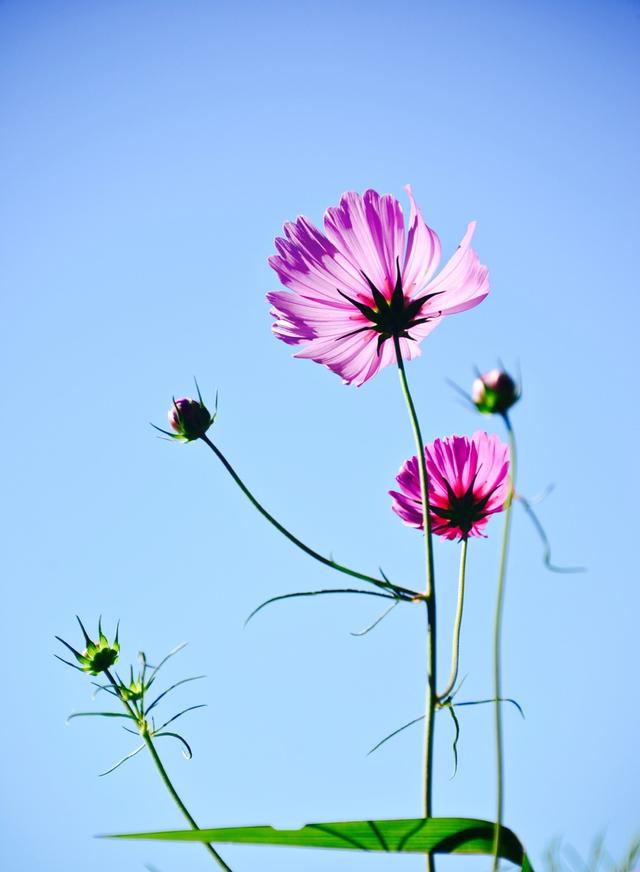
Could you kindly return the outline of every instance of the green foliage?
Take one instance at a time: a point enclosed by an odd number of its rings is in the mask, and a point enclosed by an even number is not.
[[[269,826],[203,829],[113,835],[108,838],[133,839],[149,839],[170,841],[273,845],[371,851],[447,854],[476,854],[493,855],[495,825],[489,821],[461,818],[419,818],[396,820],[372,820],[311,824],[295,830],[275,829]],[[501,827],[499,856],[520,866],[524,872],[533,872],[523,846],[511,830]]]
[[[96,688],[94,698],[99,693],[106,693],[123,703],[124,711],[85,711],[72,713],[67,720],[88,717],[123,718],[130,721],[134,729],[123,727],[127,732],[143,737],[143,742],[100,775],[108,775],[142,751],[151,738],[168,737],[176,740],[181,744],[185,759],[191,759],[192,753],[190,746],[181,734],[164,729],[188,712],[204,707],[203,705],[192,705],[183,709],[157,726],[154,716],[150,714],[173,690],[187,683],[201,679],[202,675],[186,678],[175,682],[148,702],[146,695],[156,680],[159,671],[169,659],[182,650],[186,643],[177,646],[154,667],[148,663],[144,652],[139,652],[140,669],[136,675],[130,667],[128,679],[124,681],[118,673],[112,674],[108,665],[103,665],[98,669],[94,668],[97,658],[109,653],[114,654],[113,663],[119,651],[118,632],[111,647],[103,635],[99,621],[99,641],[95,643],[91,641],[78,617],[87,643],[87,650],[83,656],[59,637],[55,637],[73,652],[82,667],[62,660],[77,669],[94,675],[102,671],[108,682],[104,684],[93,683]]]

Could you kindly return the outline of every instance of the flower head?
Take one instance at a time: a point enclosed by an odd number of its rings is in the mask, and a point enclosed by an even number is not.
[[[202,401],[185,397],[173,400],[173,404],[168,413],[168,420],[171,427],[177,434],[176,438],[186,442],[196,440],[202,437],[212,425],[215,419],[215,412],[213,417]]]
[[[77,619],[84,636],[86,646],[83,652],[79,652],[61,638],[55,637],[72,652],[80,667],[63,660],[76,668],[95,676],[109,669],[117,662],[120,649],[118,638],[118,627],[116,631],[114,641],[109,642],[103,632],[101,626],[101,619],[98,624],[98,638],[96,642],[90,638],[80,619]]]
[[[451,540],[483,535],[490,515],[504,509],[509,493],[509,449],[497,436],[477,431],[471,438],[456,435],[435,441],[425,446],[425,455],[429,485],[429,498],[432,529],[433,533]],[[402,492],[390,491],[393,501],[392,508],[408,526],[423,529],[422,506],[418,461],[416,455],[404,463],[396,479]]]
[[[401,205],[394,197],[367,190],[362,196],[354,192],[344,193],[338,206],[329,208],[324,215],[324,234],[304,216],[284,225],[284,236],[275,240],[277,252],[268,262],[289,291],[273,291],[267,295],[275,321],[272,332],[285,343],[304,346],[295,356],[315,360],[340,375],[347,384],[361,385],[382,368],[397,359],[394,344],[398,341],[403,359],[412,359],[420,354],[419,344],[445,316],[477,306],[489,292],[488,269],[480,263],[471,245],[475,222],[470,223],[458,249],[436,277],[441,247],[437,234],[426,225],[407,185],[411,207],[405,247],[405,224]]]
[[[195,383],[198,396],[197,400],[187,397],[177,399],[173,398],[172,405],[167,414],[169,424],[174,433],[167,431],[152,424],[154,428],[165,435],[182,442],[194,441],[203,437],[216,420],[218,401],[218,396],[216,392],[214,411],[212,415],[203,402],[197,380]]]
[[[516,403],[520,396],[520,389],[512,377],[502,369],[494,369],[481,375],[472,383],[471,400],[480,412],[486,414],[499,414],[503,415]]]

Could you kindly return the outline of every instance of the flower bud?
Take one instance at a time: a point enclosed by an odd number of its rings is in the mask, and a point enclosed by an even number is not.
[[[520,391],[512,377],[504,371],[499,369],[494,369],[478,377],[473,383],[471,393],[471,399],[478,410],[484,414],[505,414],[519,399]]]
[[[143,681],[139,678],[137,679],[132,679],[128,685],[121,683],[119,686],[120,697],[126,701],[138,701],[142,699],[147,688]]]
[[[175,400],[172,407],[168,413],[168,418],[170,426],[177,434],[176,438],[186,441],[193,441],[203,437],[214,421],[216,415],[212,416],[202,401],[185,397]]]
[[[77,618],[84,636],[86,646],[83,652],[79,652],[69,644],[59,637],[55,637],[72,652],[76,660],[80,664],[77,668],[94,676],[106,671],[117,662],[120,648],[117,628],[114,641],[110,643],[102,631],[100,620],[98,627],[98,640],[94,641],[89,637],[81,621]],[[66,661],[62,661],[71,665],[75,665]]]

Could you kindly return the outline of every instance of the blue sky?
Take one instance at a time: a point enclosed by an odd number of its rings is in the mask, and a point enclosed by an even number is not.
[[[342,582],[289,546],[256,515],[202,444],[179,446],[157,440],[147,422],[162,423],[172,396],[191,392],[195,373],[206,397],[221,392],[215,439],[262,500],[303,539],[355,567],[404,579],[421,578],[421,541],[390,512],[387,490],[413,446],[395,375],[390,368],[358,390],[311,362],[291,360],[288,348],[272,339],[264,294],[279,286],[266,261],[282,223],[302,212],[317,222],[343,191],[373,188],[400,196],[407,181],[450,255],[471,219],[479,221],[474,245],[491,270],[492,294],[480,308],[447,320],[423,345],[423,357],[407,369],[427,438],[500,426],[461,407],[445,379],[469,386],[474,366],[490,369],[498,358],[523,373],[524,395],[513,416],[520,448],[521,490],[532,497],[553,482],[556,490],[538,507],[560,563],[586,564],[586,575],[549,575],[527,518],[516,516],[506,609],[504,689],[523,704],[526,721],[507,709],[507,819],[538,862],[553,836],[562,836],[584,853],[599,832],[617,857],[638,831],[637,575],[634,548],[638,487],[637,353],[638,115],[640,8],[636,2],[384,2],[4,2],[0,3],[2,340],[4,471],[3,743],[1,864],[11,870],[205,869],[209,858],[198,848],[104,843],[94,833],[180,826],[180,819],[143,754],[104,780],[96,775],[133,746],[113,721],[64,722],[68,712],[91,707],[89,683],[53,658],[55,633],[78,642],[73,614],[112,626],[119,617],[125,662],[143,647],[152,659],[188,639],[166,678],[206,672],[208,680],[177,690],[176,704],[209,703],[183,723],[196,757],[188,764],[170,744],[163,748],[167,766],[197,819],[208,826],[410,816],[420,813],[420,729],[409,731],[369,758],[370,745],[421,710],[424,652],[422,614],[400,607],[369,636],[351,637],[378,614],[375,602],[335,598],[277,605],[243,630],[245,615],[270,595]],[[494,801],[491,710],[480,706],[463,713],[459,772],[451,781],[451,724],[437,723],[435,812],[491,817]],[[490,637],[500,519],[487,540],[472,544],[461,664],[467,698],[490,695]],[[419,870],[421,858],[234,848],[224,852],[234,870]],[[455,586],[456,545],[438,547],[441,662],[447,665]]]

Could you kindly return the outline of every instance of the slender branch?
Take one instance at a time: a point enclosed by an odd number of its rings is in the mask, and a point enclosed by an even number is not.
[[[400,587],[348,568],[320,554],[308,546],[290,532],[271,515],[254,496],[238,475],[235,470],[220,450],[205,434],[201,438],[215,454],[240,489],[262,516],[290,541],[305,553],[321,563],[331,568],[355,578],[365,581],[383,589],[400,591],[412,596],[416,596],[415,592],[406,588]]]
[[[415,441],[420,481],[425,549],[426,582],[424,595],[427,615],[427,685],[426,689],[423,770],[424,791],[423,796],[423,813],[425,818],[432,816],[433,749],[434,741],[434,719],[437,699],[436,680],[436,601],[434,581],[434,564],[427,474],[424,445],[417,414],[409,388],[403,361],[399,338],[394,336],[394,344],[401,387],[406,404]],[[428,872],[434,872],[435,864],[432,855],[428,854],[426,858]]]
[[[460,636],[464,603],[466,563],[468,539],[464,537],[461,544],[459,577],[457,605],[452,644],[452,655],[450,676],[447,684],[444,690],[438,694],[438,702],[443,703],[451,694],[457,680],[459,665]]]
[[[493,650],[494,696],[496,701],[494,711],[496,763],[496,823],[493,850],[493,872],[497,872],[499,864],[500,840],[500,828],[502,824],[504,809],[504,759],[502,713],[500,702],[502,695],[501,668],[501,642],[507,561],[511,529],[512,509],[515,493],[516,471],[516,446],[514,432],[507,412],[503,416],[509,439],[510,459],[509,489],[506,505],[498,577],[494,625]]]

